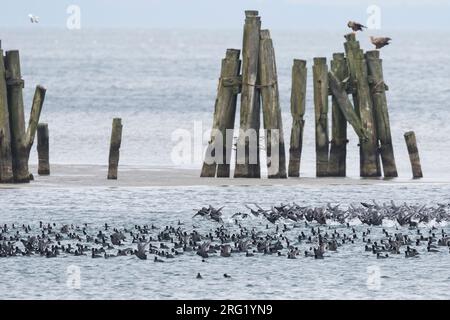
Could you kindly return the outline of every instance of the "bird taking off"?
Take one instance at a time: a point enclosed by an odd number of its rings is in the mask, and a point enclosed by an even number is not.
[[[347,25],[347,26],[353,30],[354,31],[352,32],[363,31],[363,28],[367,28],[367,27],[357,22],[353,21],[349,21]]]
[[[39,23],[39,17],[32,14],[29,14],[28,16],[29,18],[31,23]]]
[[[389,41],[393,40],[392,39],[388,37],[375,37],[371,36],[370,39],[372,44],[375,45],[376,49],[380,49],[385,46],[390,44],[390,42]]]

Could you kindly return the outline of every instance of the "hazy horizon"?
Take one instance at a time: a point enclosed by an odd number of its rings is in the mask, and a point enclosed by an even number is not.
[[[381,29],[392,30],[415,30],[419,29],[434,30],[450,30],[450,21],[448,17],[450,6],[450,0],[440,0],[430,3],[424,0],[403,1],[399,0],[367,1],[346,0],[338,2],[329,0],[249,0],[245,1],[231,0],[226,1],[196,0],[137,0],[125,1],[87,0],[70,1],[64,0],[56,2],[49,0],[36,1],[24,0],[19,3],[15,2],[5,2],[0,13],[0,28],[14,27],[35,28],[51,27],[65,28],[68,17],[67,8],[71,5],[77,5],[81,11],[81,28],[131,28],[174,29],[240,29],[243,23],[244,10],[249,9],[259,10],[262,17],[263,27],[273,29],[315,29],[332,30],[345,27],[347,20],[356,20],[366,24],[369,15],[366,9],[371,5],[377,5],[381,11]],[[31,24],[27,14],[33,14],[40,17],[39,24]]]

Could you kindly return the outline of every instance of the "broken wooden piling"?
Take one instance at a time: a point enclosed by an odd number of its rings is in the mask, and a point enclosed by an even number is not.
[[[27,127],[25,126],[24,107],[22,90],[24,85],[21,74],[19,51],[15,50],[7,51],[4,58],[3,53],[0,47],[0,182],[7,182],[26,183],[33,179],[28,169],[28,164],[31,147],[33,143],[45,97],[46,89],[38,84],[33,99],[31,111]]]
[[[328,168],[329,137],[328,130],[328,68],[326,58],[321,57],[317,58],[314,58],[313,73],[314,100],[315,118],[316,157],[316,177],[322,177],[327,176]]]
[[[289,162],[288,173],[289,177],[300,177],[300,169],[301,157],[303,142],[303,131],[305,122],[303,118],[305,113],[305,103],[307,74],[306,61],[295,59],[293,64],[292,71],[291,104],[291,114],[293,119],[291,132],[289,156]]]
[[[369,87],[367,66],[363,52],[359,46],[359,42],[355,40],[355,34],[352,33],[345,36],[346,39],[345,48],[351,84],[354,91],[354,101],[355,109],[360,118],[364,129],[367,135],[367,139],[360,142],[360,177],[376,177],[381,175],[381,171],[378,152],[377,143],[376,127],[373,112],[373,106]]]
[[[22,91],[24,84],[21,76],[19,52],[15,50],[13,51],[7,51],[5,62],[8,72],[7,76],[8,104],[10,120],[11,140],[11,144],[14,181],[21,183],[30,181],[30,174],[28,168],[28,163],[30,150],[33,143],[40,115],[45,97],[46,89],[38,85],[36,88],[27,129],[25,129],[24,108]]]
[[[37,129],[37,141],[38,163],[38,175],[50,175],[49,150],[49,138],[48,123],[39,123]]]
[[[120,150],[122,135],[122,125],[121,118],[113,118],[112,129],[110,144],[109,161],[108,174],[107,179],[117,179]]]
[[[5,65],[7,70],[7,90],[9,114],[10,118],[11,143],[14,182],[22,183],[30,181],[30,174],[28,168],[28,163],[30,150],[33,143],[37,127],[45,96],[46,89],[41,86],[37,86],[36,88],[27,129],[25,129],[24,108],[22,90],[24,86],[24,82],[21,77],[20,60],[18,50],[6,51]]]
[[[348,140],[347,139],[347,121],[343,113],[340,108],[335,94],[332,98],[332,135],[328,168],[328,176],[345,177],[346,175],[346,157]],[[344,53],[335,53],[331,62],[331,71],[336,78],[342,83],[348,76],[348,71]],[[333,78],[332,74],[329,78],[329,86],[331,87],[333,83]]]
[[[384,81],[382,65],[382,61],[379,57],[380,52],[377,49],[372,51],[368,51],[365,56],[367,61],[369,81],[373,104],[374,116],[376,123],[376,131],[379,142],[379,148],[385,177],[396,177],[398,176],[393,149],[389,117],[386,95],[386,86]]]
[[[412,169],[413,177],[414,178],[422,178],[423,176],[418,149],[415,134],[413,131],[409,131],[404,134],[404,136],[408,151]]]
[[[7,96],[6,73],[4,62],[3,52],[0,48],[0,183],[12,183],[14,179],[13,178],[12,154],[11,147],[11,137],[9,121],[9,114]]]
[[[25,129],[24,108],[22,90],[24,83],[21,76],[19,52],[15,50],[6,52],[5,65],[8,71],[7,78],[8,103],[10,119],[11,139],[11,148],[13,156],[13,166],[14,180],[17,182],[29,182],[28,162],[23,160],[25,160],[24,141],[23,141]]]
[[[211,137],[207,148],[201,173],[201,177],[215,177],[217,171],[217,177],[230,177],[230,172],[231,153],[233,142],[233,138],[232,131],[234,127],[236,108],[237,96],[240,91],[241,79],[239,75],[241,63],[239,59],[240,54],[240,50],[234,49],[227,49],[225,58],[222,61],[221,71],[218,85],[216,103],[215,101],[214,116]]]
[[[218,163],[217,172],[217,177],[230,177],[230,172],[231,154],[233,146],[233,132],[234,128],[237,102],[238,95],[241,91],[242,81],[240,74],[241,65],[240,54],[240,50],[236,49],[228,49],[227,54],[226,69],[230,70],[226,72],[226,76],[223,80],[223,85],[227,90],[223,97],[223,101],[219,105],[223,105],[223,107],[219,107],[221,121],[219,125],[219,129],[222,134],[222,159],[224,159],[223,163]]]
[[[279,97],[277,70],[276,67],[275,54],[272,41],[269,30],[261,30],[260,35],[259,68],[259,72],[258,76],[259,82],[259,86],[262,100],[263,122],[266,133],[265,137],[266,147],[268,178],[286,178],[286,163],[284,137]]]
[[[329,84],[330,90],[334,99],[342,114],[346,120],[352,127],[360,140],[368,139],[365,131],[358,116],[353,108],[353,106],[349,99],[345,88],[345,84],[340,81],[334,74],[333,72],[329,72]]]
[[[245,11],[246,18],[244,28],[242,55],[242,83],[240,113],[240,127],[236,150],[236,163],[234,175],[235,178],[260,178],[259,140],[260,118],[260,107],[259,90],[257,87],[257,80],[259,61],[259,54],[261,21],[257,11]]]

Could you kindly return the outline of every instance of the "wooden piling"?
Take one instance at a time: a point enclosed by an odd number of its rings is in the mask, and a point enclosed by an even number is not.
[[[368,51],[365,56],[367,62],[370,88],[373,104],[374,116],[376,123],[376,127],[377,137],[379,141],[379,148],[385,177],[396,177],[398,176],[393,149],[389,117],[386,95],[386,86],[384,81],[382,65],[382,61],[379,57],[380,52],[377,49],[372,51]]]
[[[38,163],[38,175],[50,175],[49,152],[49,138],[48,123],[39,123],[37,129],[37,141]]]
[[[260,117],[260,106],[259,91],[257,87],[257,81],[259,61],[259,49],[261,22],[257,11],[245,11],[246,16],[244,28],[242,56],[243,56],[242,71],[242,85],[240,115],[240,126],[239,135],[237,143],[236,162],[234,177],[237,178],[241,177],[246,178],[260,178],[259,141]],[[251,139],[248,134],[257,140],[252,143]]]
[[[409,131],[404,134],[404,136],[408,151],[412,168],[413,178],[422,178],[423,176],[419,155],[416,139],[415,134],[413,131]]]
[[[365,131],[358,116],[355,111],[346,91],[346,84],[339,80],[333,72],[329,72],[329,85],[333,100],[339,108],[342,114],[346,120],[353,128],[355,132],[358,136],[360,140],[367,140],[367,136]]]
[[[291,132],[290,145],[290,152],[288,172],[289,177],[300,177],[300,169],[301,157],[303,142],[304,119],[303,119],[305,112],[305,103],[307,74],[306,61],[295,59],[293,65],[292,70],[291,103],[291,114],[293,119]]]
[[[230,76],[226,73],[227,77],[223,79],[223,85],[227,90],[224,96],[223,107],[218,109],[222,110],[220,118],[223,120],[220,122],[219,129],[222,134],[222,144],[223,148],[222,155],[223,163],[219,163],[217,169],[217,177],[222,177],[226,178],[230,177],[230,172],[231,154],[233,146],[233,133],[235,122],[237,99],[238,95],[241,91],[242,85],[242,78],[240,75],[241,64],[240,55],[240,50],[236,49],[229,49],[227,52],[227,63],[230,70]]]
[[[108,175],[107,178],[115,180],[117,179],[120,150],[122,135],[122,125],[121,118],[113,118],[112,129],[110,144],[109,161]]]
[[[360,142],[360,177],[376,177],[381,175],[381,171],[377,145],[377,139],[375,123],[373,113],[373,107],[368,80],[368,75],[367,66],[363,52],[359,46],[359,42],[355,40],[355,34],[347,34],[346,39],[345,47],[347,58],[348,67],[350,74],[350,79],[354,92],[354,101],[355,109],[360,118],[364,129],[367,135],[367,139]]]
[[[345,177],[346,175],[346,157],[347,149],[346,147],[348,142],[347,137],[347,121],[339,106],[336,96],[332,96],[332,136],[330,150],[330,155],[328,167],[328,176]],[[341,83],[345,79],[349,76],[344,53],[335,53],[331,62],[331,71]],[[330,88],[333,79],[331,75],[329,78],[329,84]]]
[[[19,52],[15,50],[6,52],[5,65],[8,72],[7,83],[9,115],[10,117],[11,143],[11,147],[13,158],[13,172],[15,182],[29,182],[29,175],[27,162],[25,158],[24,141],[25,126],[23,98],[22,91],[24,84],[21,76]]]
[[[327,176],[328,166],[329,139],[328,130],[328,68],[326,58],[321,57],[317,58],[314,58],[313,73],[314,100],[315,114],[316,160],[316,177],[322,177]]]
[[[11,144],[14,181],[18,183],[25,183],[30,181],[30,174],[28,168],[28,162],[31,147],[33,143],[40,115],[45,97],[46,89],[39,85],[36,88],[34,96],[29,120],[27,129],[25,129],[24,108],[22,91],[24,84],[21,76],[19,52],[15,50],[6,52],[5,64],[7,71],[7,90],[9,115],[11,136]]]
[[[225,58],[222,61],[221,71],[218,86],[214,112],[214,117],[211,136],[206,152],[204,161],[201,173],[201,177],[215,177],[217,171],[217,177],[230,177],[230,167],[231,153],[233,142],[233,136],[227,136],[227,129],[233,131],[234,127],[236,108],[237,96],[240,91],[241,83],[241,79],[239,76],[241,62],[239,61],[240,50],[232,49],[227,49]],[[216,138],[221,138],[217,143]]]
[[[266,147],[268,178],[286,178],[286,162],[284,136],[279,98],[278,81],[274,49],[269,30],[261,30],[260,35],[259,68],[259,86],[261,94],[263,114],[263,122],[266,133],[265,137]]]
[[[9,120],[9,114],[7,96],[6,73],[4,62],[3,50],[0,49],[0,183],[13,183],[13,177],[12,155],[11,146],[11,138]]]

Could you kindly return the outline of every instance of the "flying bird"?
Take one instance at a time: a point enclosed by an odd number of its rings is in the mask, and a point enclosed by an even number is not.
[[[32,14],[29,14],[28,16],[30,19],[31,23],[39,23],[39,17]]]
[[[354,31],[352,32],[363,31],[363,28],[367,28],[367,27],[357,22],[353,21],[349,21],[347,25],[347,26],[353,30]]]
[[[385,46],[390,44],[390,42],[389,41],[393,40],[392,39],[388,37],[374,37],[372,36],[370,37],[371,43],[375,45],[376,49],[380,49]]]

